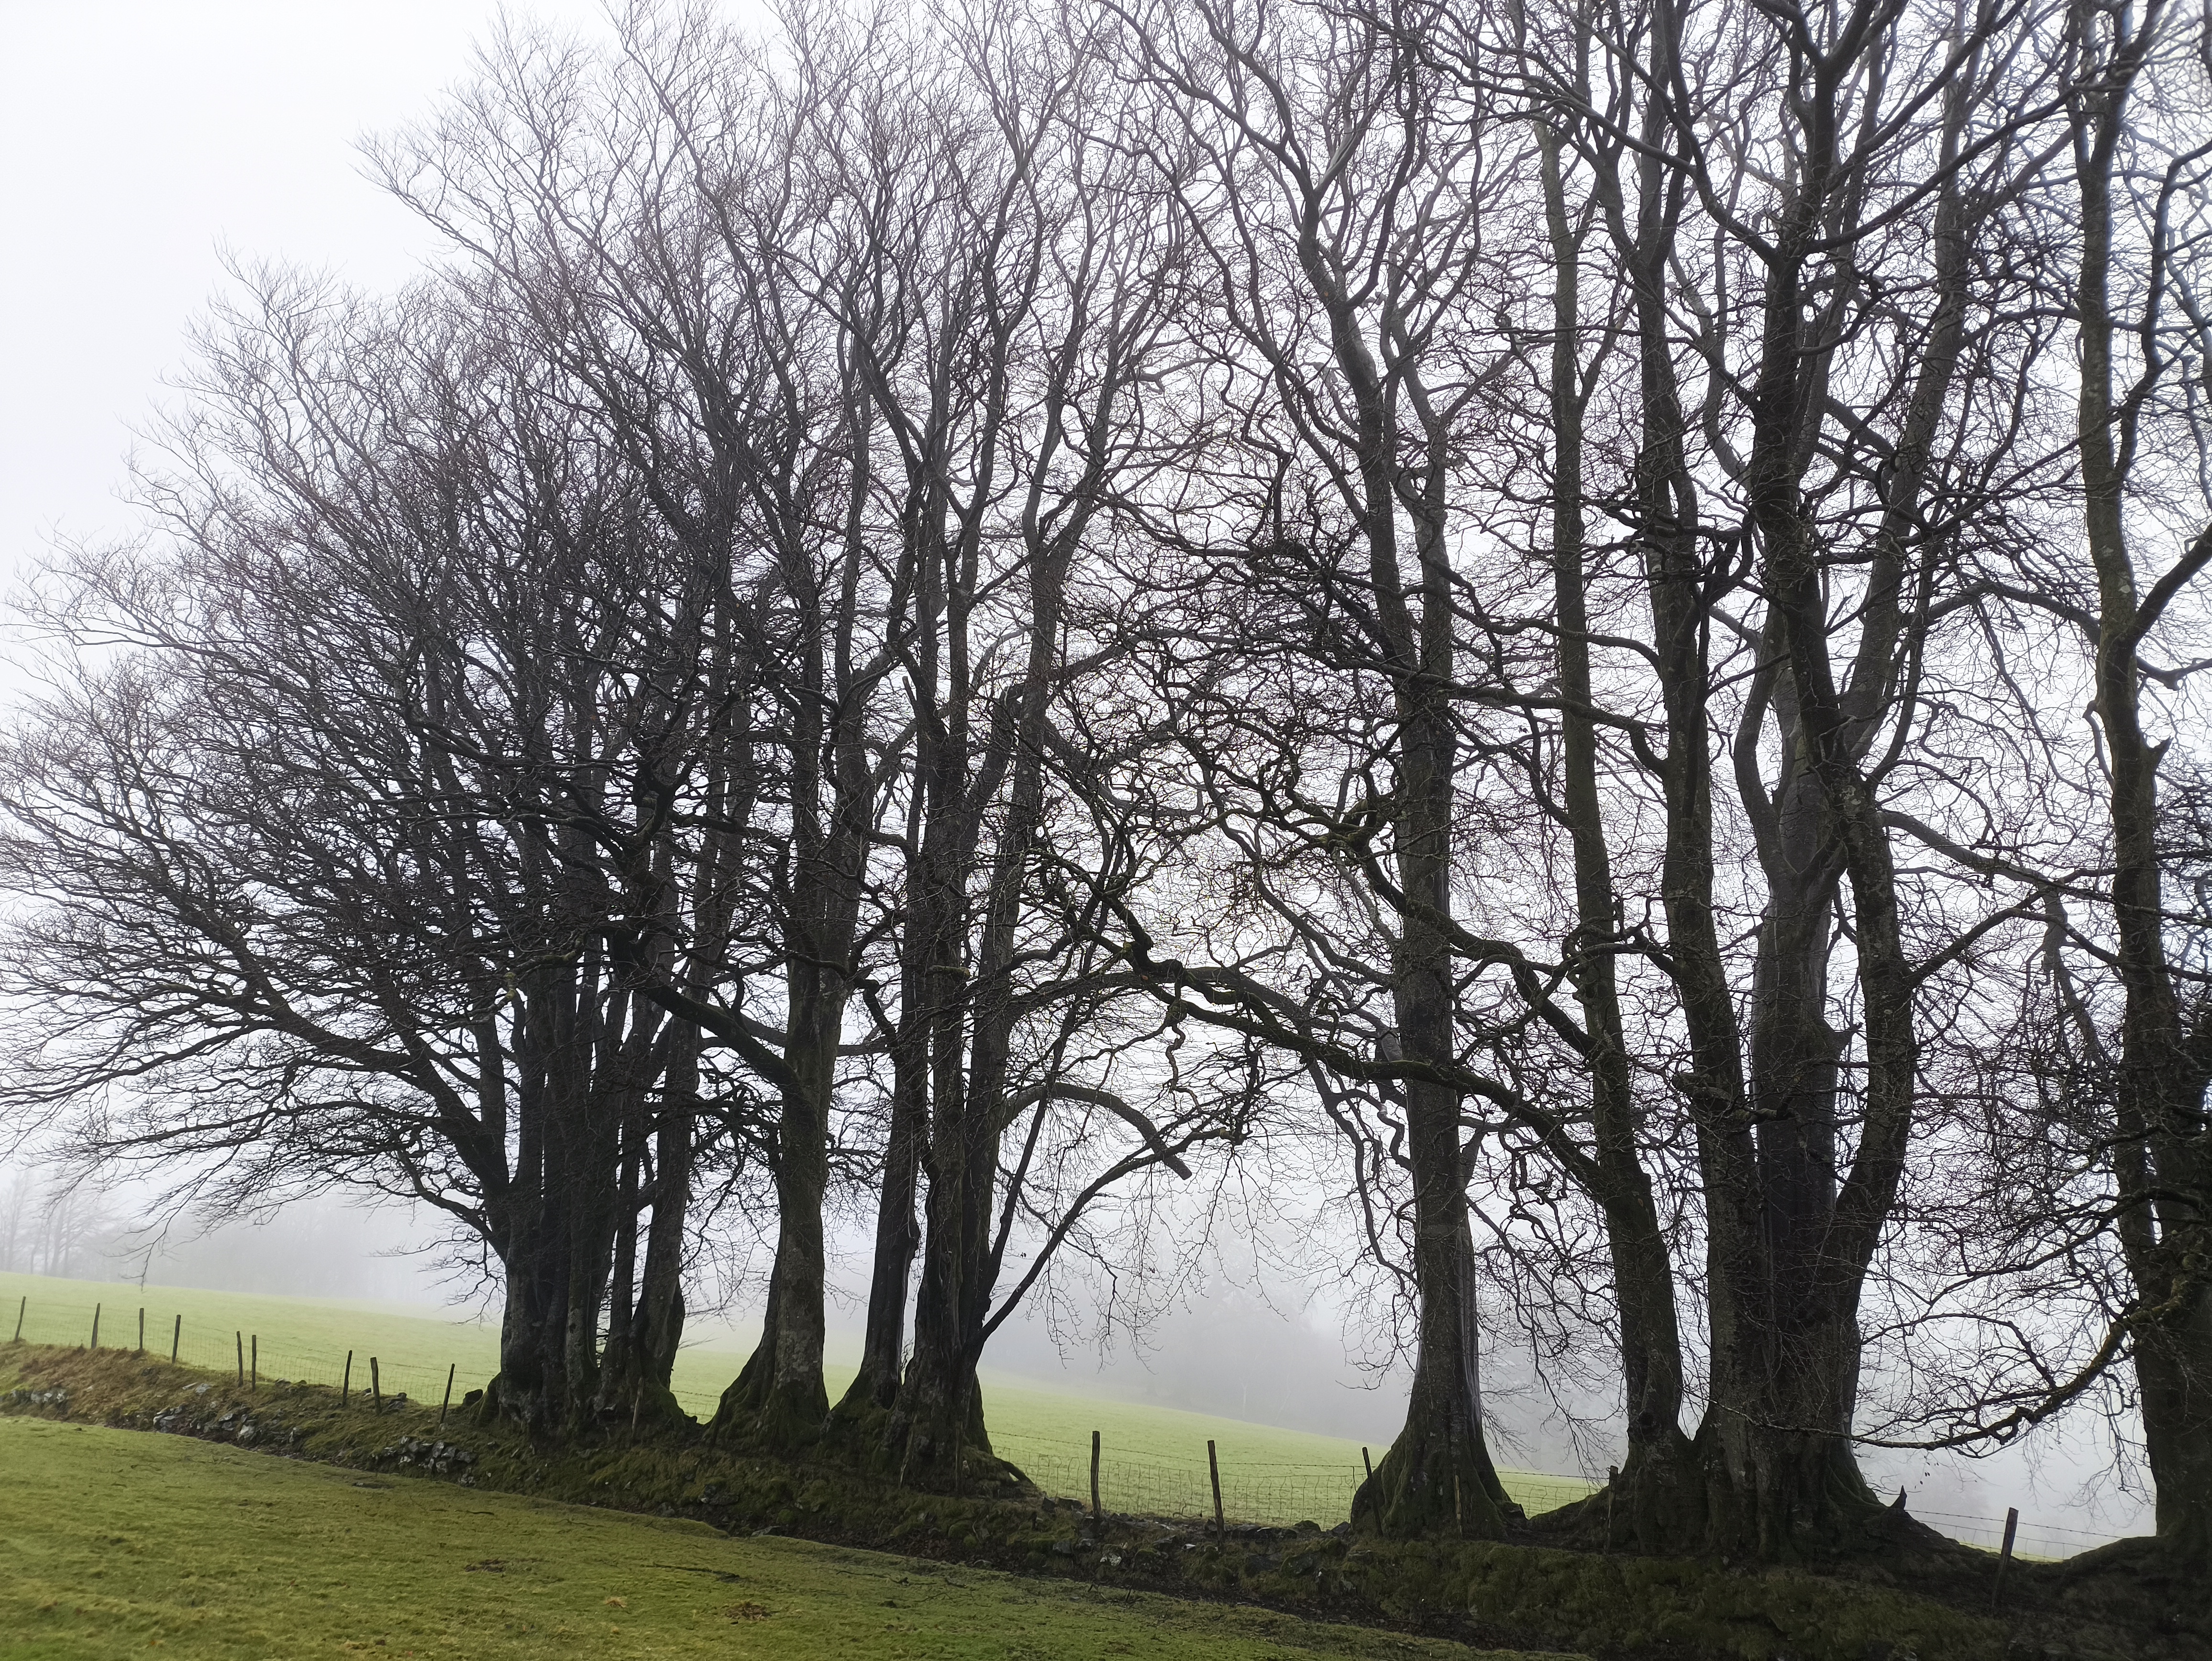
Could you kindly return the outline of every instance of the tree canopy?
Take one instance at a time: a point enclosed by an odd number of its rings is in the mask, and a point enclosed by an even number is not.
[[[600,44],[508,25],[434,119],[374,148],[381,178],[444,239],[434,266],[388,298],[261,270],[203,330],[188,404],[140,480],[149,537],[56,561],[32,604],[58,668],[0,747],[8,1114],[64,1151],[237,1202],[344,1183],[436,1206],[503,1288],[501,1366],[485,1407],[556,1439],[679,1413],[666,1385],[699,1254],[737,1234],[773,1242],[763,1339],[708,1428],[748,1447],[833,1447],[922,1488],[998,1474],[975,1373],[992,1333],[1074,1262],[1139,1262],[1152,1219],[1253,1190],[1331,1220],[1316,1237],[1387,1302],[1413,1376],[1405,1427],[1354,1507],[1362,1527],[1503,1536],[1524,1528],[1488,1452],[1479,1359],[1507,1332],[1612,1396],[1625,1454],[1606,1499],[1547,1524],[1562,1539],[1784,1561],[1853,1551],[1877,1516],[1859,1447],[1999,1447],[2062,1414],[2103,1411],[2136,1426],[2166,1544],[2212,1566],[2212,822],[2198,690],[2212,537],[2212,76],[2204,18],[2151,4],[1441,0],[968,0],[802,12],[757,39],[698,6],[636,4]],[[834,1405],[822,1377],[828,1226],[849,1214],[875,1238],[861,1375]]]

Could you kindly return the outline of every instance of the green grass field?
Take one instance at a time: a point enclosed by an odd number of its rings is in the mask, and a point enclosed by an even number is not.
[[[1206,1443],[1216,1443],[1226,1511],[1238,1520],[1285,1524],[1308,1518],[1328,1525],[1345,1518],[1362,1469],[1358,1443],[1169,1409],[1104,1400],[983,1372],[986,1413],[994,1447],[1050,1494],[1087,1498],[1090,1436],[1102,1434],[1102,1500],[1110,1510],[1195,1516],[1211,1510]],[[261,1377],[338,1384],[348,1349],[355,1352],[353,1387],[368,1388],[369,1356],[377,1357],[386,1391],[437,1402],[453,1365],[456,1400],[496,1370],[496,1331],[491,1325],[381,1304],[221,1293],[0,1273],[0,1340],[10,1336],[20,1299],[27,1299],[22,1337],[35,1343],[85,1344],[99,1305],[102,1348],[136,1346],[139,1309],[146,1310],[146,1348],[165,1356],[182,1317],[181,1361],[225,1371],[236,1366],[238,1335],[258,1339]],[[704,1419],[744,1360],[744,1334],[711,1325],[679,1354],[673,1388],[686,1409]],[[1570,1478],[1507,1471],[1505,1485],[1532,1514],[1582,1497],[1590,1486]],[[829,1382],[833,1400],[853,1372],[832,1353]]]
[[[1990,1566],[1969,1553],[1906,1554],[1905,1581],[1572,1548],[1553,1541],[1391,1540],[1301,1529],[1233,1528],[1110,1514],[1094,1530],[1073,1506],[1013,1489],[949,1497],[897,1488],[842,1456],[773,1457],[689,1439],[611,1433],[556,1451],[503,1424],[459,1427],[466,1452],[430,1453],[438,1413],[420,1402],[343,1402],[328,1385],[236,1381],[112,1348],[0,1343],[0,1656],[118,1654],[202,1638],[221,1654],[569,1652],[691,1654],[673,1634],[707,1632],[719,1652],[812,1655],[1387,1653],[1389,1638],[1328,1639],[1299,1623],[1250,1626],[1200,1600],[1235,1600],[1330,1623],[1364,1621],[1499,1648],[1726,1656],[1742,1661],[1863,1661],[1880,1654],[2001,1661],[2011,1618],[1990,1617]],[[2212,1632],[2197,1604],[2173,1595],[2172,1567],[2130,1558],[2082,1579],[2022,1562],[2008,1590],[2041,1638],[2066,1628],[2085,1641],[2038,1648],[2080,1661],[2182,1661],[2201,1651],[2146,1643],[2161,1611]],[[945,1589],[921,1615],[874,1614],[897,1576],[902,1586]],[[1136,1622],[1093,1620],[1091,1610],[1138,1610],[1137,1586],[1159,1597]],[[762,1650],[752,1629],[787,1615],[787,1637]],[[689,1598],[699,1570],[735,1601]]]
[[[354,1653],[386,1656],[534,1657],[991,1658],[995,1661],[1085,1661],[1085,1658],[1243,1658],[1473,1657],[1457,1644],[1304,1621],[1289,1615],[773,1538],[732,1540],[700,1524],[633,1516],[321,1466],[175,1437],[0,1418],[0,1658],[63,1661],[158,1651],[179,1657],[249,1658]]]

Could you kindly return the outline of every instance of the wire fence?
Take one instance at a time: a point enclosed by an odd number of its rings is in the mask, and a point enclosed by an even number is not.
[[[690,1389],[679,1383],[672,1385],[670,1392],[684,1412],[703,1423],[712,1421],[720,1409],[722,1391],[719,1388]]]
[[[2045,1561],[2060,1561],[2108,1543],[2118,1537],[2110,1533],[2072,1530],[2051,1524],[2023,1521],[2017,1526],[2015,1555]],[[1910,1515],[1954,1539],[1994,1552],[2000,1550],[2005,1526],[2003,1519],[1923,1510],[1915,1506]]]
[[[436,1404],[444,1400],[450,1378],[458,1392],[457,1366],[388,1360],[367,1350],[329,1350],[242,1329],[227,1329],[157,1308],[25,1299],[15,1311],[0,1311],[1,1330],[31,1343],[138,1352],[225,1375],[249,1386],[297,1382],[322,1384],[367,1396]]]
[[[1349,1517],[1352,1498],[1365,1473],[1360,1464],[1250,1461],[1224,1453],[1218,1461],[1223,1514],[1229,1521],[1283,1526],[1303,1521],[1329,1523]],[[1121,1453],[1102,1445],[1099,1469],[1099,1502],[1109,1511],[1158,1517],[1211,1517],[1212,1510],[1212,1474],[1203,1446],[1188,1458]],[[1088,1445],[1032,1436],[993,1434],[993,1448],[1048,1494],[1089,1503],[1091,1451]],[[1594,1491],[1594,1485],[1580,1479],[1533,1473],[1500,1472],[1502,1481],[1511,1497],[1532,1516],[1579,1500]]]
[[[388,1360],[363,1350],[344,1351],[234,1329],[155,1309],[24,1298],[15,1312],[0,1310],[0,1332],[35,1344],[135,1350],[234,1378],[241,1384],[308,1383],[424,1403],[441,1402],[455,1376],[453,1366]],[[1222,1512],[1231,1522],[1274,1526],[1346,1518],[1364,1470],[1354,1464],[1246,1460],[1231,1455],[1218,1460]],[[1212,1475],[1204,1447],[1183,1457],[1121,1451],[1104,1444],[1099,1451],[1098,1500],[1108,1512],[1163,1518],[1210,1518],[1213,1512]],[[1008,1433],[992,1436],[994,1449],[1048,1495],[1089,1505],[1092,1453],[1089,1443]],[[1506,1492],[1532,1517],[1574,1502],[1597,1490],[1587,1479],[1547,1473],[1500,1471]],[[2014,1548],[2022,1555],[2058,1561],[2110,1542],[2116,1536],[2022,1520]],[[1966,1543],[1996,1551],[2002,1542],[2003,1518],[1913,1509],[1913,1516]],[[719,1396],[678,1390],[678,1402],[696,1416],[711,1415]]]

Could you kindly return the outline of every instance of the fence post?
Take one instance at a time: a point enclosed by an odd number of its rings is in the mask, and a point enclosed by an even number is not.
[[[145,1310],[142,1305],[138,1311],[138,1335],[137,1353],[142,1355],[144,1352],[145,1321]]]
[[[374,1410],[381,1413],[380,1375],[378,1358],[372,1355],[370,1361]]]
[[[246,1381],[246,1370],[244,1335],[241,1330],[235,1333],[237,1346],[238,1381],[242,1387]]]
[[[94,1314],[93,1319],[88,1349],[96,1350],[98,1347],[98,1336],[101,1310],[101,1305],[96,1301]]]
[[[258,1392],[258,1334],[252,1335],[251,1345],[251,1388]]]
[[[20,1342],[27,1304],[27,1295],[24,1294],[19,1301],[19,1311],[18,1320],[15,1326],[13,1342]]]
[[[354,1352],[350,1348],[347,1353],[342,1383],[342,1391],[341,1404],[343,1409],[346,1404],[349,1396],[349,1388],[350,1371]]]
[[[1092,1520],[1095,1528],[1102,1524],[1102,1511],[1100,1495],[1101,1433],[1094,1428],[1091,1441],[1091,1493]]]
[[[1996,1582],[1993,1589],[1991,1604],[1993,1609],[1997,1607],[2013,1557],[2019,1514],[2017,1507],[2008,1509]]]
[[[457,1364],[449,1364],[449,1373],[437,1423],[439,1428],[442,1430],[450,1401]]]
[[[1207,1445],[1209,1469],[1218,1538],[1225,1542],[1225,1525],[1215,1441],[1209,1438]]]
[[[181,1312],[176,1316],[173,1335],[172,1363],[177,1362],[180,1346],[181,1329]]]

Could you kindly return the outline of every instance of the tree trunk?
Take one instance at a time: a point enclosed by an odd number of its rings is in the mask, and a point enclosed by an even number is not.
[[[672,1035],[662,1088],[663,1104],[653,1127],[654,1170],[649,1190],[631,1201],[651,1205],[642,1269],[632,1299],[630,1280],[617,1263],[600,1381],[600,1415],[618,1423],[675,1425],[690,1422],[669,1390],[684,1316],[681,1282],[685,1218],[690,1196],[700,1040],[696,1027],[685,1022]],[[631,1234],[635,1233],[635,1211],[624,1213]]]
[[[1436,1535],[1499,1539],[1523,1513],[1503,1488],[1486,1445],[1480,1383],[1477,1271],[1464,1195],[1455,1175],[1449,1183],[1430,1183],[1426,1206],[1417,1181],[1416,1264],[1420,1340],[1405,1425],[1374,1473],[1355,1493],[1352,1513],[1356,1528],[1377,1527],[1393,1539]],[[1450,1135],[1457,1140],[1455,1113]]]
[[[578,1258],[573,1186],[577,1140],[575,1073],[568,1047],[573,1038],[574,971],[544,967],[531,975],[520,1001],[511,1046],[519,1077],[516,1085],[518,1158],[505,1206],[508,1217],[501,1258],[506,1283],[499,1373],[487,1388],[483,1410],[487,1416],[520,1426],[534,1437],[552,1440],[568,1435],[574,1426],[568,1374],[572,1281]]]
[[[929,1117],[925,1163],[928,1178],[920,1282],[915,1302],[915,1344],[888,1427],[887,1447],[908,1486],[958,1492],[973,1457],[990,1455],[974,1372],[980,1353],[981,1306],[989,1297],[983,1262],[997,1173],[997,1101],[983,1099],[968,1044],[969,988],[960,970],[962,893],[973,852],[957,808],[967,793],[948,788],[937,800],[945,803],[925,837],[922,883],[930,902],[918,911],[915,983],[924,988],[921,1025],[928,1037]]]
[[[2193,1567],[2212,1572],[2212,1287],[2204,1266],[2212,1256],[2212,1150],[2207,1150],[2204,1068],[2191,1052],[2167,952],[2159,837],[2159,769],[2166,745],[2151,742],[2143,728],[2138,646],[2156,616],[2144,616],[2124,514],[2134,441],[2114,392],[2114,322],[2109,290],[2114,213],[2111,192],[2130,87],[2159,29],[2149,20],[2116,42],[2102,90],[2089,93],[2075,131],[2083,245],[2076,298],[2082,358],[2078,415],[2087,542],[2098,586],[2095,712],[2108,753],[2113,855],[2112,909],[2124,1005],[2115,1116],[2119,1238],[2136,1293],[2133,1346],[2145,1446],[2155,1489],[2159,1542]],[[2201,567],[2212,552],[2212,529],[2185,556]]]
[[[663,1391],[669,1389],[686,1313],[681,1288],[685,1223],[692,1189],[693,1141],[696,1132],[696,1099],[689,1089],[665,1110],[656,1141],[659,1153],[644,1271],[630,1336],[643,1378]],[[696,1061],[687,1075],[696,1080]]]
[[[892,1104],[878,1199],[877,1222],[860,1368],[837,1408],[838,1417],[858,1421],[892,1408],[898,1393],[904,1360],[907,1311],[914,1262],[922,1238],[915,1213],[921,1143],[927,1119],[926,1063],[916,1050],[921,1037],[918,999],[905,1000],[894,1040]]]
[[[567,1326],[566,1276],[568,1256],[565,1232],[557,1226],[523,1230],[501,1259],[505,1286],[501,1330],[499,1372],[487,1387],[482,1411],[488,1419],[514,1424],[536,1437],[558,1436],[566,1421],[560,1408],[565,1396],[562,1338]]]
[[[1712,766],[1709,742],[1709,625],[1698,542],[1698,495],[1685,453],[1686,427],[1674,362],[1666,283],[1685,186],[1656,159],[1668,140],[1668,114],[1658,99],[1647,100],[1632,202],[1625,199],[1616,174],[1601,169],[1597,177],[1630,289],[1644,425],[1634,466],[1634,497],[1668,746],[1661,763],[1666,826],[1661,880],[1668,938],[1692,1064],[1672,1079],[1695,1131],[1699,1184],[1705,1199],[1705,1269],[1709,1329],[1708,1412],[1695,1439],[1693,1463],[1660,1425],[1636,1469],[1613,1525],[1644,1545],[1674,1550],[1738,1538],[1741,1498],[1760,1465],[1750,1430],[1762,1421],[1753,1399],[1770,1365],[1765,1218],[1747,1109],[1741,1030],[1714,916]],[[1652,10],[1650,44],[1653,83],[1668,84],[1674,72],[1678,10],[1664,3]],[[1647,1269],[1637,1302],[1649,1309],[1661,1296]]]
[[[1395,440],[1364,350],[1346,318],[1339,318],[1339,361],[1358,368],[1369,557],[1399,721],[1400,806],[1392,826],[1402,905],[1392,966],[1394,1012],[1404,1059],[1447,1071],[1458,1061],[1451,879],[1457,748],[1452,715],[1441,691],[1454,680],[1455,637],[1443,539],[1445,463],[1439,431],[1431,427],[1421,510],[1414,514],[1418,618],[1401,584],[1395,525],[1399,500]],[[1442,1532],[1496,1539],[1520,1513],[1498,1484],[1481,1421],[1476,1261],[1470,1238],[1459,1092],[1428,1077],[1405,1080],[1407,1152],[1413,1190],[1414,1273],[1419,1309],[1419,1348],[1406,1424],[1364,1493],[1364,1512],[1394,1536]],[[1419,402],[1413,365],[1401,367]]]
[[[805,546],[787,550],[785,577],[804,614],[801,674],[787,751],[791,776],[793,858],[786,906],[787,1037],[783,1058],[789,1077],[781,1092],[774,1167],[779,1229],[769,1302],[773,1313],[757,1351],[722,1398],[712,1427],[715,1435],[738,1433],[767,1448],[792,1449],[812,1445],[823,1431],[830,1410],[823,1370],[826,1255],[823,1211],[828,1181],[830,1111],[851,979],[867,835],[872,828],[871,774],[861,741],[864,701],[854,694],[850,635],[857,604],[857,570],[845,567],[836,611],[825,611]]]
[[[975,1373],[980,1351],[970,1308],[979,1292],[980,1265],[970,1246],[987,1221],[995,1158],[982,1170],[972,1116],[941,1116],[933,1143],[923,1266],[916,1301],[915,1348],[894,1407],[890,1440],[898,1455],[899,1482],[911,1488],[962,1492],[978,1458],[988,1460],[992,1455]]]
[[[817,1439],[830,1413],[830,1390],[823,1380],[823,1296],[827,1281],[827,1258],[823,1240],[823,1199],[830,1177],[830,1145],[827,1141],[827,1079],[820,1099],[810,1090],[787,1095],[776,1128],[776,1260],[768,1279],[768,1308],[761,1325],[761,1342],[722,1397],[709,1430],[716,1439],[738,1438],[771,1449],[800,1449]]]
[[[1553,335],[1549,394],[1554,447],[1552,488],[1553,572],[1557,616],[1564,806],[1573,849],[1577,927],[1566,952],[1589,1043],[1592,1125],[1620,1326],[1626,1452],[1604,1510],[1610,1545],[1634,1543],[1652,1550],[1698,1534],[1703,1527],[1703,1494],[1690,1441],[1680,1427],[1683,1382],[1677,1305],[1667,1244],[1637,1143],[1634,1085],[1610,939],[1619,933],[1610,857],[1600,794],[1588,619],[1580,346],[1579,240],[1567,212],[1560,136],[1539,131],[1547,226],[1554,264]]]

